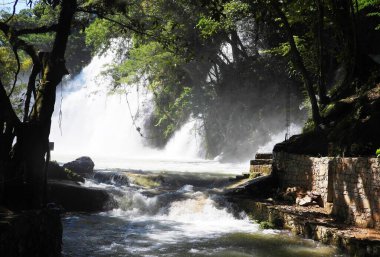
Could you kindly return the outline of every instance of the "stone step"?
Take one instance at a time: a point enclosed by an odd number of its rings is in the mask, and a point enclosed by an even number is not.
[[[260,173],[264,175],[267,175],[271,174],[272,170],[272,165],[251,165],[250,168],[250,172],[251,174]]]
[[[273,154],[271,153],[256,153],[255,158],[256,159],[273,159]]]
[[[252,160],[250,161],[250,165],[270,165],[274,162],[270,159],[255,159],[257,160]]]

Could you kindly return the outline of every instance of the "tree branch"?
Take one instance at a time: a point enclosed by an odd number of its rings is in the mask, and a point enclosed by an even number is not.
[[[312,109],[312,114],[314,122],[318,125],[321,123],[321,117],[319,111],[319,107],[316,98],[311,77],[309,72],[306,67],[303,59],[297,47],[292,31],[291,27],[285,13],[282,10],[280,6],[280,2],[275,1],[271,1],[271,5],[277,14],[280,18],[284,26],[285,34],[287,38],[290,48],[291,59],[293,64],[300,73],[303,79],[304,85],[309,97]]]
[[[36,100],[35,84],[36,78],[38,74],[41,70],[41,68],[40,64],[34,64],[32,70],[32,71],[29,77],[27,90],[25,103],[24,108],[24,115],[23,119],[24,123],[28,119],[29,115],[30,104],[32,92],[33,92],[34,99]]]
[[[76,9],[80,12],[82,12],[97,15],[99,18],[104,19],[111,22],[116,24],[120,26],[121,27],[126,28],[136,33],[148,36],[153,36],[151,35],[150,35],[145,32],[134,27],[129,24],[121,23],[123,22],[118,21],[106,16],[101,13],[94,10],[91,10],[79,7],[79,8]]]
[[[14,32],[17,35],[34,34],[41,34],[51,32],[56,32],[58,27],[58,25],[56,24],[55,24],[48,26],[44,26],[35,28],[31,28],[21,29]]]
[[[14,2],[12,15],[4,22],[7,23],[14,17],[16,10],[16,6],[18,2],[18,0],[17,0]]]
[[[0,29],[5,35],[8,38],[9,42],[12,46],[22,50],[26,52],[32,59],[33,63],[39,63],[39,61],[37,53],[33,46],[27,43],[23,40],[19,38],[18,39],[17,32],[16,32],[7,24],[3,22],[0,22]]]

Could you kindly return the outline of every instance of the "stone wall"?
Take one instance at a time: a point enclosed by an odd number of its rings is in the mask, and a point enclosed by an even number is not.
[[[302,155],[298,155],[281,152],[274,153],[273,167],[275,176],[278,177],[281,187],[300,187],[309,190],[321,193],[324,204],[332,207],[332,213],[339,219],[347,223],[354,224],[364,227],[375,227],[380,228],[380,160],[376,158],[345,158],[323,157],[319,158]]]
[[[272,165],[250,165],[250,174],[256,174],[269,175],[271,173],[272,169]]]

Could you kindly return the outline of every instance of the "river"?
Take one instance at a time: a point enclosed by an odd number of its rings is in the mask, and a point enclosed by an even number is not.
[[[244,212],[240,212],[224,198],[221,189],[228,182],[232,175],[213,173],[171,172],[122,171],[114,170],[98,170],[92,179],[87,179],[83,186],[99,187],[105,189],[114,196],[120,206],[112,211],[90,214],[72,213],[64,215],[63,222],[63,256],[150,256],[218,256],[241,257],[246,256],[265,257],[324,257],[343,256],[335,248],[323,245],[313,241],[299,238],[284,230],[261,229],[258,224],[250,220]]]
[[[63,218],[63,250],[64,256],[201,256],[277,256],[286,257],[341,256],[335,249],[290,235],[288,231],[262,230],[259,225],[249,220],[246,214],[238,211],[224,198],[221,189],[228,182],[230,178],[248,170],[248,161],[243,163],[221,163],[218,158],[206,161],[202,138],[202,121],[197,117],[191,117],[174,135],[163,149],[152,149],[138,132],[137,127],[144,128],[144,117],[149,116],[153,109],[151,95],[141,86],[132,87],[125,85],[121,94],[109,94],[109,90],[112,86],[112,78],[103,72],[119,58],[112,48],[104,54],[95,56],[90,63],[76,76],[63,82],[58,88],[57,97],[50,138],[56,144],[51,158],[60,162],[67,162],[84,155],[89,155],[94,160],[96,169],[95,176],[86,180],[84,186],[105,188],[118,202],[119,208],[106,212],[89,214],[77,213],[66,214]],[[269,142],[261,150],[272,149],[274,142]],[[273,141],[281,140],[283,135],[273,135]]]

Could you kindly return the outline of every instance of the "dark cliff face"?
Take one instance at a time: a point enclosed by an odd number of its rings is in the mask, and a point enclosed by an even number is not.
[[[299,135],[292,136],[289,140],[276,144],[273,150],[275,152],[285,152],[297,154],[301,154],[313,156],[326,156],[328,152],[328,144],[326,134],[321,131],[317,131],[315,132],[310,132]]]
[[[0,256],[5,257],[57,257],[61,256],[62,235],[62,227],[59,210],[51,209],[46,209],[42,210],[27,211],[20,213],[15,213],[7,212],[0,213]]]
[[[285,151],[291,153],[304,154],[314,156],[374,156],[376,151],[380,146],[380,136],[379,132],[380,124],[380,83],[373,88],[363,93],[351,96],[332,103],[326,106],[322,112],[323,124],[319,127],[300,135],[294,136],[287,141],[276,145],[274,149],[275,152]]]

